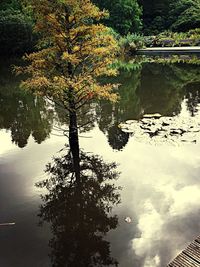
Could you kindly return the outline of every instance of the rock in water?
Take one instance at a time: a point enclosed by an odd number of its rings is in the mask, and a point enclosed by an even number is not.
[[[161,114],[157,113],[153,114],[147,114],[143,115],[143,118],[150,118],[153,119],[151,118],[157,119],[161,118]]]
[[[130,217],[126,217],[125,220],[125,222],[130,223],[132,222],[132,219]]]

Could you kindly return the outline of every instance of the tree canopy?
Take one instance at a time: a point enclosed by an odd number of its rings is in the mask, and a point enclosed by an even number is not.
[[[17,0],[1,0],[0,6],[0,10],[2,10],[13,9],[18,10],[22,8],[21,3],[21,1]]]
[[[74,1],[70,0],[56,1],[45,0],[39,1],[32,1],[34,13],[36,17],[36,31],[40,32],[42,36],[39,45],[39,51],[30,54],[25,57],[30,64],[26,67],[16,69],[20,72],[26,72],[30,77],[23,82],[24,87],[40,95],[44,95],[53,98],[61,105],[68,110],[77,109],[83,104],[94,97],[101,97],[116,100],[116,95],[112,92],[113,84],[102,84],[96,79],[103,75],[116,75],[117,72],[110,67],[115,59],[118,47],[116,41],[109,33],[109,28],[97,22],[108,15],[106,11],[101,11],[88,0],[78,0]]]
[[[139,2],[143,7],[143,14],[144,28],[145,34],[156,34],[161,31],[165,30],[182,31],[188,31],[188,30],[200,27],[199,15],[200,13],[200,4],[199,0],[139,0]]]
[[[93,0],[94,3],[98,5],[101,9],[105,9],[109,11],[110,15],[109,18],[104,19],[104,23],[108,26],[112,28],[119,33],[123,35],[125,35],[129,33],[133,33],[138,32],[141,30],[142,22],[141,18],[142,12],[142,10],[137,1],[138,0],[109,0],[111,1],[103,0]]]
[[[175,2],[177,3],[172,2],[170,6],[169,18],[171,26],[170,26],[173,31],[183,32],[187,31],[191,29],[200,28],[200,1],[196,0],[179,0]]]
[[[33,26],[33,22],[31,16],[30,17],[19,0],[2,0],[0,4],[0,37],[1,35],[0,42],[0,55],[11,55],[16,54],[14,55],[22,54],[29,51],[29,52],[33,49],[34,43],[34,38],[32,30]]]

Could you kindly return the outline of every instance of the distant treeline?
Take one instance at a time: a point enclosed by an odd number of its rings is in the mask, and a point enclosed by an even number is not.
[[[200,0],[138,0],[139,4],[143,7],[143,33],[146,35],[158,34],[159,33],[166,30],[170,30],[174,32],[185,32],[196,28],[200,28]]]
[[[103,21],[103,23],[112,28],[115,33],[125,36],[129,33],[134,33],[146,35],[155,35],[166,30],[169,30],[175,32],[186,32],[192,29],[200,28],[200,0],[93,0],[91,1],[102,9],[107,9],[111,16]],[[33,33],[34,21],[30,6],[23,5],[21,0],[1,0],[0,5],[0,54],[21,54],[33,50],[35,43],[36,37]]]
[[[24,52],[28,52],[32,50],[34,46],[35,40],[34,42],[35,37],[33,34],[33,30],[34,22],[32,16],[27,7],[23,6],[20,0],[1,0],[0,5],[0,54],[3,55],[23,54]]]

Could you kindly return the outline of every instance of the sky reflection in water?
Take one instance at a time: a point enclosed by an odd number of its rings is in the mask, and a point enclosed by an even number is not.
[[[192,144],[173,146],[165,144],[157,146],[135,141],[134,136],[126,135],[117,127],[119,123],[132,119],[140,118],[142,114],[158,112],[164,116],[177,115],[181,113],[183,100],[186,112],[192,116],[199,115],[199,100],[197,96],[200,88],[199,83],[199,69],[194,66],[165,66],[152,64],[130,73],[124,72],[119,79],[122,84],[121,91],[121,102],[113,105],[102,101],[93,107],[97,116],[97,122],[91,126],[87,126],[88,132],[80,134],[89,138],[81,138],[81,148],[85,151],[102,156],[105,162],[114,161],[119,164],[120,178],[115,182],[115,186],[122,186],[121,195],[121,204],[114,208],[113,214],[117,214],[119,222],[118,228],[109,232],[107,238],[111,244],[111,256],[116,259],[122,267],[163,267],[199,233],[200,225],[199,215],[200,191],[200,167],[199,144]],[[29,261],[29,267],[36,266],[49,266],[47,243],[49,239],[49,231],[48,227],[41,228],[37,226],[38,207],[41,202],[39,195],[41,191],[33,185],[44,177],[44,166],[66,144],[66,138],[53,135],[38,146],[35,141],[44,139],[44,132],[48,136],[52,121],[52,117],[42,116],[48,123],[43,123],[43,130],[38,131],[41,135],[32,135],[28,140],[28,145],[22,149],[11,143],[10,136],[12,129],[10,125],[1,124],[0,173],[0,185],[1,221],[9,220],[16,221],[16,227],[0,229],[0,236],[2,241],[0,245],[1,252],[0,265],[7,267],[13,266],[26,267]],[[22,127],[19,117],[12,113],[12,126],[14,120],[16,127]],[[127,215],[133,219],[129,225],[123,220]],[[0,122],[6,122],[3,107]],[[10,95],[5,103],[10,103]],[[59,113],[58,118],[65,120]],[[5,99],[5,95],[1,95],[1,99]],[[20,129],[23,135],[23,128]],[[9,131],[5,132],[5,128]]]

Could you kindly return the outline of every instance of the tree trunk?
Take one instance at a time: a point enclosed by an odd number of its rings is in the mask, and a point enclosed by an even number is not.
[[[70,148],[72,155],[73,162],[74,166],[74,170],[77,183],[78,184],[80,184],[81,180],[80,173],[80,161],[79,144],[78,131],[77,120],[77,116],[74,102],[73,97],[70,101],[70,108],[69,115],[70,119],[69,132],[69,142]]]

